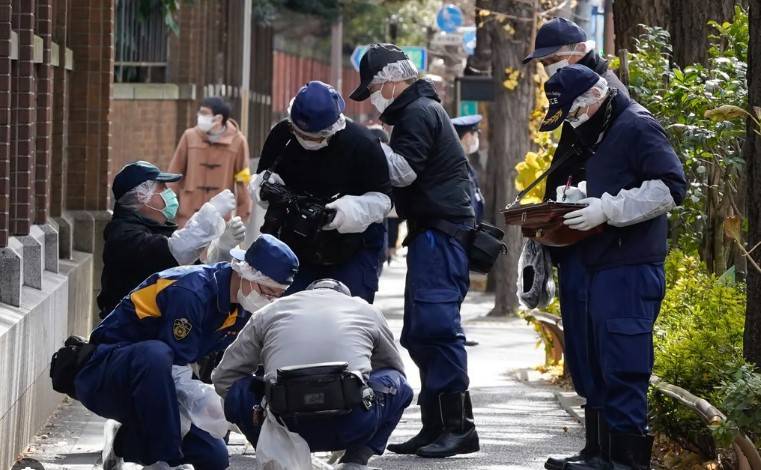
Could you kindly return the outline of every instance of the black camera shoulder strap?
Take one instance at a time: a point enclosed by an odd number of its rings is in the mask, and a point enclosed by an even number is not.
[[[290,143],[292,138],[289,138],[281,150],[278,154],[271,166],[265,170],[264,181],[268,181],[271,173],[274,172],[282,160],[284,156],[285,151]]]

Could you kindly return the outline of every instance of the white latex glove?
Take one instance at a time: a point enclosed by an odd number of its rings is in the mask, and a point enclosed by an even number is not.
[[[586,231],[590,230],[606,222],[607,218],[602,208],[602,203],[600,198],[584,198],[577,203],[587,204],[587,207],[574,211],[564,215],[564,224],[575,230]]]
[[[219,238],[211,242],[207,250],[207,263],[214,263],[226,261],[231,261],[230,250],[236,247],[245,239],[246,227],[242,220],[239,216],[234,216],[227,224],[224,232]]]
[[[260,191],[261,187],[264,182],[264,175],[266,171],[255,175],[249,184],[249,192],[252,199],[261,207],[266,209],[269,203],[261,199]],[[270,183],[285,185],[284,181],[277,173],[271,172],[268,181]]]
[[[417,177],[417,175],[404,157],[394,152],[392,148],[387,144],[382,142],[380,143],[386,157],[389,173],[390,181],[393,187],[405,187],[411,185]]]
[[[574,203],[586,198],[586,192],[579,187],[571,186],[566,189],[565,185],[556,187],[556,201],[561,202]]]
[[[223,218],[211,202],[207,202],[189,219],[184,227],[174,232],[168,241],[169,250],[180,265],[191,264],[197,260],[202,250],[208,246],[212,240],[219,238],[225,230],[226,225]]]
[[[390,199],[387,195],[377,192],[369,192],[361,196],[343,196],[325,206],[326,208],[336,210],[336,215],[332,222],[323,227],[324,230],[330,230],[334,229],[341,233],[360,233],[365,231],[370,224],[382,221],[391,209],[392,204]]]
[[[228,189],[226,189],[211,198],[209,202],[217,211],[223,218],[227,216],[230,212],[236,208],[236,202],[235,195]]]

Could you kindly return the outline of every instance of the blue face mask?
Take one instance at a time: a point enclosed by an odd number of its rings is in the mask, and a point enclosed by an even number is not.
[[[160,194],[165,204],[164,208],[160,210],[166,219],[171,222],[175,220],[179,205],[178,199],[176,195],[172,189],[167,188],[163,191]]]

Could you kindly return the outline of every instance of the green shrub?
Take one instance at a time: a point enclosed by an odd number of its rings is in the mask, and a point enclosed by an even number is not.
[[[744,364],[742,348],[745,308],[745,293],[740,285],[718,281],[718,277],[708,273],[698,257],[673,249],[666,262],[667,290],[654,331],[655,361],[654,373],[664,380],[683,388],[700,397],[704,398],[721,409],[722,397],[717,387]],[[651,392],[651,421],[655,430],[665,433],[689,449],[700,453],[709,459],[716,453],[710,431],[692,410],[660,394]]]
[[[721,401],[722,410],[727,416],[727,421],[717,428],[715,434],[719,443],[724,446],[729,445],[736,433],[741,432],[747,435],[754,443],[757,448],[761,448],[761,375],[750,365],[745,365],[740,368],[728,379],[723,381],[718,391]]]

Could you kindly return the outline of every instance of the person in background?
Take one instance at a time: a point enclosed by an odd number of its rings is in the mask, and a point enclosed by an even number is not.
[[[112,187],[115,203],[112,218],[104,230],[103,269],[101,276],[101,288],[97,300],[101,319],[106,317],[130,291],[152,274],[175,266],[194,263],[201,257],[210,263],[229,260],[229,250],[239,244],[245,236],[245,226],[238,216],[225,223],[224,218],[235,208],[235,198],[229,190],[223,191],[214,197],[192,216],[184,228],[179,230],[175,222],[178,205],[176,194],[165,185],[182,179],[182,174],[163,173],[153,164],[143,161],[137,161],[124,166],[114,178]]]
[[[400,220],[394,209],[392,208],[387,217],[385,223],[387,230],[387,239],[385,257],[384,261],[390,264],[391,261],[396,254],[398,241]],[[389,134],[384,130],[382,125],[378,124],[368,125],[368,128],[378,139],[382,144],[389,144]]]
[[[278,183],[294,194],[313,196],[328,202],[324,207],[336,211],[333,220],[322,227],[318,235],[326,242],[319,248],[301,247],[289,243],[300,258],[301,267],[287,295],[304,289],[315,280],[323,278],[335,279],[347,285],[352,294],[372,303],[378,287],[379,266],[383,257],[385,228],[382,223],[392,206],[390,196],[391,190],[385,156],[374,137],[364,126],[348,121],[343,114],[345,103],[340,93],[328,84],[318,81],[311,81],[300,89],[293,99],[289,109],[289,116],[273,127],[264,143],[256,176],[250,184],[251,197],[261,206],[272,212],[272,203],[262,198],[262,186],[268,173],[270,183]],[[298,239],[291,228],[282,225],[279,235],[282,239]],[[322,259],[332,258],[336,261],[329,264],[310,258],[318,248]]]
[[[471,200],[467,161],[454,128],[432,84],[420,78],[417,68],[403,51],[393,44],[371,44],[360,62],[360,84],[350,96],[355,102],[370,99],[384,124],[394,126],[388,146],[384,146],[398,216],[406,219],[409,230],[405,243],[408,247],[405,292],[404,321],[401,342],[419,368],[422,385],[418,400],[421,410],[422,430],[406,442],[387,446],[392,452],[430,458],[441,458],[478,451],[480,446],[472,411],[464,334],[460,316],[460,308],[469,288],[469,263],[464,238],[459,235],[475,228],[475,217]]]
[[[218,394],[223,397],[226,417],[243,431],[250,442],[263,452],[258,446],[259,434],[267,431],[260,422],[255,424],[253,409],[259,405],[265,395],[271,398],[263,384],[258,390],[253,384],[258,380],[251,375],[262,364],[264,381],[276,380],[280,368],[292,366],[348,362],[348,371],[354,373],[375,392],[373,399],[353,407],[350,413],[336,416],[279,417],[291,432],[298,433],[306,442],[311,452],[346,450],[337,469],[366,470],[369,457],[383,453],[389,437],[398,423],[405,408],[410,404],[413,393],[405,377],[403,363],[395,344],[393,335],[381,311],[357,297],[352,297],[346,285],[331,279],[323,279],[314,282],[304,290],[278,300],[261,310],[247,323],[233,343],[225,352],[222,360],[211,377]]]
[[[480,143],[479,138],[480,134],[479,125],[482,119],[482,115],[476,114],[453,118],[452,122],[459,137],[462,146],[466,156],[470,157],[474,155],[478,159],[478,152]],[[471,186],[471,197],[476,217],[476,224],[480,223],[483,219],[484,215],[484,199],[479,184],[479,177],[472,164],[468,161],[468,169]]]
[[[645,108],[608,85],[606,80],[585,66],[575,64],[562,68],[544,84],[550,107],[539,131],[551,131],[565,121],[571,125],[585,155],[586,197],[577,202],[585,207],[564,215],[564,223],[573,230],[588,231],[603,225],[603,230],[577,243],[585,270],[587,305],[588,364],[583,365],[591,370],[592,388],[601,398],[600,418],[608,429],[608,451],[594,457],[565,463],[566,470],[610,469],[633,470],[649,470],[653,438],[649,433],[647,419],[647,393],[654,360],[653,329],[665,291],[664,261],[668,250],[668,212],[683,200],[688,184],[682,166],[659,122]]]
[[[231,250],[234,261],[214,264],[176,267],[152,275],[131,292],[91,333],[89,343],[92,350],[73,378],[75,397],[93,413],[117,422],[107,428],[103,468],[110,469],[119,458],[155,469],[163,469],[189,463],[197,470],[224,470],[229,464],[225,442],[193,424],[188,428],[182,428],[174,376],[193,363],[213,352],[222,351],[231,344],[253,313],[283,294],[298,268],[298,260],[288,246],[268,235],[262,235],[245,251],[238,249]]]
[[[181,181],[168,184],[178,195],[180,205],[177,217],[177,225],[183,227],[188,219],[215,195],[226,189],[232,191],[236,198],[235,214],[243,220],[248,220],[251,207],[251,202],[247,189],[250,178],[248,144],[237,123],[231,117],[231,107],[220,97],[208,97],[201,101],[197,116],[197,125],[185,131],[181,138],[168,168],[169,172],[181,174],[185,176]]]
[[[578,246],[572,245],[567,247],[550,247],[552,263],[558,267],[559,298],[561,315],[563,320],[565,340],[565,360],[576,393],[586,399],[585,412],[585,446],[577,454],[566,457],[549,457],[544,466],[549,470],[562,470],[568,462],[607,460],[608,442],[607,424],[601,415],[602,398],[593,386],[588,354],[586,277]],[[614,88],[623,96],[628,96],[628,90],[608,67],[608,63],[596,52],[594,41],[588,41],[585,31],[573,22],[564,18],[554,18],[542,25],[537,33],[534,50],[524,59],[524,64],[534,60],[541,62],[550,78],[562,68],[572,64],[584,65],[604,78],[610,87]],[[582,183],[585,179],[585,162],[580,156],[572,156],[547,177],[544,200],[553,200],[571,202],[585,196]],[[580,146],[572,125],[564,122],[553,160],[562,158]]]

